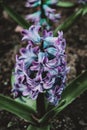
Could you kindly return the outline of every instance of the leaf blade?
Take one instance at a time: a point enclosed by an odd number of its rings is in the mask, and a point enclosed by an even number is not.
[[[70,28],[69,27],[73,26],[72,25],[82,14],[83,9],[82,8],[80,9],[76,12],[75,12],[70,16],[61,24],[56,28],[54,32],[54,36],[56,36],[58,31],[62,31],[60,30],[65,31],[66,31]]]
[[[38,127],[30,125],[29,126],[27,129],[28,130],[50,130],[50,126],[49,125],[47,126],[42,127],[44,126],[41,127]]]
[[[87,12],[87,4],[85,5],[84,6],[82,15],[85,15]]]
[[[60,107],[59,108],[57,107],[55,111],[56,111],[56,114],[54,115],[56,115],[60,112],[73,101],[80,95],[85,91],[87,90],[87,71],[85,72],[83,72],[85,73],[81,75],[67,86],[64,92],[63,92],[61,100],[59,105]],[[65,104],[61,105],[63,100],[64,103],[64,99],[66,101]],[[73,87],[75,86],[78,88]]]
[[[24,104],[30,107],[35,111],[36,111],[36,100],[33,100],[28,97],[24,97],[22,96],[17,98],[14,100],[20,103]]]
[[[66,88],[62,95],[62,97],[58,106],[56,107],[55,107],[47,113],[43,116],[45,117],[43,117],[38,121],[43,124],[47,122],[50,118],[52,118],[56,116],[65,108],[72,102],[77,98],[75,97],[77,97],[85,91],[87,90],[87,71],[84,72],[84,73],[79,76],[73,81],[71,81],[73,82],[69,84]],[[78,88],[74,88],[73,89],[74,85],[78,85]]]
[[[57,6],[62,7],[68,8],[69,6],[69,8],[74,6],[75,4],[71,2],[65,1],[67,2],[62,1],[59,1],[57,4]]]
[[[24,28],[28,29],[30,25],[28,24],[26,20],[12,9],[4,3],[1,3],[2,6],[6,11],[11,18],[21,26]]]
[[[8,111],[18,116],[19,117],[20,117],[32,123],[32,124],[36,124],[35,123],[32,117],[32,114],[35,114],[35,111],[31,108],[25,105],[13,100],[13,99],[10,98],[1,94],[0,95],[0,103],[1,109]]]

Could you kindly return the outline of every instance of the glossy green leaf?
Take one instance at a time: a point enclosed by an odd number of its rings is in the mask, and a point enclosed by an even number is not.
[[[26,105],[30,107],[35,111],[36,111],[36,100],[33,100],[28,97],[21,97],[23,96],[19,97],[15,99],[16,101]]]
[[[75,12],[61,24],[58,26],[54,32],[54,36],[56,36],[58,31],[61,30],[59,31],[63,30],[61,31],[67,31],[78,18],[82,15],[83,9],[82,8],[80,9],[79,10]]]
[[[59,1],[57,5],[60,7],[66,7],[64,8],[73,7],[75,4],[74,3],[66,1],[65,2],[63,1]]]
[[[68,85],[62,95],[61,102],[60,100],[59,107],[58,106],[55,110],[56,113],[54,114],[56,115],[61,111],[73,101],[81,94],[85,91],[87,90],[87,71],[85,72],[72,82]]]
[[[47,126],[42,127],[44,126],[41,127],[38,127],[30,125],[29,126],[27,129],[28,130],[50,130],[50,126],[49,125]]]
[[[28,120],[26,121],[33,123],[31,124],[35,124],[34,119],[33,121],[32,115],[35,114],[35,111],[30,107],[16,101],[6,96],[0,94],[0,105],[2,109],[10,112],[18,116],[19,117],[23,118],[24,120]]]
[[[18,24],[24,28],[28,29],[30,25],[29,25],[25,19],[20,15],[17,13],[12,9],[5,4],[3,3],[1,4],[11,18],[16,22],[18,23],[16,24]]]
[[[56,116],[57,115],[65,108],[71,103],[81,94],[85,91],[87,90],[87,71],[85,72],[79,76],[67,86],[62,95],[62,97],[60,101],[58,106],[54,107],[52,110],[48,111],[49,112],[45,114],[44,117],[43,117],[38,121],[43,124],[43,123],[47,123],[47,121],[51,118]]]
[[[84,5],[84,7],[82,15],[85,15],[87,12],[87,5]]]

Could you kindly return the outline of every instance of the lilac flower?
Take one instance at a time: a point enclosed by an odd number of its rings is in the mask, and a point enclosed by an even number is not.
[[[63,90],[65,86],[63,85],[60,86],[56,85],[55,88],[51,89],[47,92],[47,97],[50,102],[55,105],[58,105],[59,100],[61,99],[61,95]]]
[[[53,35],[52,31],[49,32],[45,30],[44,30],[41,35],[40,26],[32,26],[28,29],[30,30],[23,30],[22,35],[23,33],[23,36],[22,40],[26,40],[28,43],[27,47],[25,48],[20,49],[20,56],[18,56],[16,57],[16,61],[15,70],[13,74],[14,76],[14,83],[13,88],[12,90],[15,96],[19,96],[17,95],[20,94],[24,96],[27,96],[33,99],[37,99],[39,93],[44,93],[49,102],[50,102],[55,105],[57,105],[60,99],[62,92],[65,87],[66,77],[66,75],[69,69],[67,66],[66,59],[65,51],[66,43],[65,39],[63,37],[63,32],[58,32],[58,36],[57,37],[53,37]],[[39,34],[40,31],[40,36]]]
[[[51,20],[57,22],[55,21],[59,21],[57,20],[61,18],[61,17],[59,13],[57,14],[55,14],[56,10],[51,8],[47,5],[43,5],[43,7],[45,11],[45,15]]]
[[[87,0],[78,0],[78,2],[83,4],[87,4]]]
[[[25,19],[26,17],[26,19],[36,23],[36,24],[40,21],[40,17],[41,13],[42,12],[38,11],[32,14],[26,15]]]
[[[39,43],[41,39],[41,38],[38,33],[38,32],[40,28],[40,26],[36,26],[35,28],[35,26],[31,26],[28,31],[27,29],[22,31],[22,35],[24,35],[22,39],[23,40],[32,41],[34,43],[39,44]]]
[[[30,0],[31,1],[27,0],[26,5],[26,7],[33,7],[40,6],[40,10],[32,14],[26,15],[26,19],[31,21],[38,25],[38,24],[48,26],[48,28],[49,28],[48,24],[46,20],[46,18],[50,19],[51,21],[55,21],[55,22],[59,20],[61,17],[59,13],[55,14],[56,10],[50,7],[50,6],[54,5],[59,1],[55,0],[51,0],[43,1],[43,5],[41,0],[36,1],[38,0],[32,0],[34,1]]]
[[[37,6],[41,4],[41,1],[39,0],[27,0],[26,4],[24,5],[27,7],[33,7]]]

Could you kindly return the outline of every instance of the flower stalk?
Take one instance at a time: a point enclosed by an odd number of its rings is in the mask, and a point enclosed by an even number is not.
[[[39,118],[43,116],[45,113],[45,107],[44,94],[42,93],[41,92],[38,96],[36,102],[37,100],[37,114],[39,115],[37,115]]]
[[[40,5],[41,9],[41,19],[45,18],[45,13],[43,8],[44,2],[45,1],[41,0],[41,7]]]

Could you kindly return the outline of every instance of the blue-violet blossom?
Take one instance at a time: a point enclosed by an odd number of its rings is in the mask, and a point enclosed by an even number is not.
[[[39,26],[32,25],[29,29],[30,30],[24,29],[22,32],[23,37],[22,40],[26,40],[28,43],[27,47],[25,48],[21,48],[20,51],[20,56],[16,56],[16,60],[15,69],[13,74],[14,78],[14,83],[13,88],[12,90],[15,96],[19,96],[17,95],[20,94],[24,96],[27,96],[33,99],[37,99],[39,93],[44,93],[46,98],[48,99],[48,101],[55,105],[57,105],[59,100],[60,100],[62,91],[64,90],[65,86],[66,79],[66,75],[69,69],[69,67],[67,67],[65,51],[66,43],[65,39],[63,37],[63,33],[62,31],[58,32],[58,36],[57,37],[53,37],[53,35],[52,31],[49,31],[49,32],[45,30],[41,33],[40,29],[42,28]],[[40,31],[40,35],[39,33]]]
[[[78,2],[83,4],[87,4],[87,0],[78,0]]]
[[[24,5],[27,7],[38,7],[39,6],[40,7],[38,11],[32,14],[26,15],[26,19],[29,20],[30,20],[36,24],[44,25],[47,26],[45,25],[49,26],[48,25],[46,18],[50,19],[51,21],[55,21],[55,22],[59,20],[61,16],[60,15],[59,13],[55,14],[56,10],[56,9],[51,8],[50,6],[55,5],[57,5],[55,4],[59,1],[55,0],[45,0],[42,4],[42,0],[27,0],[26,4]]]

